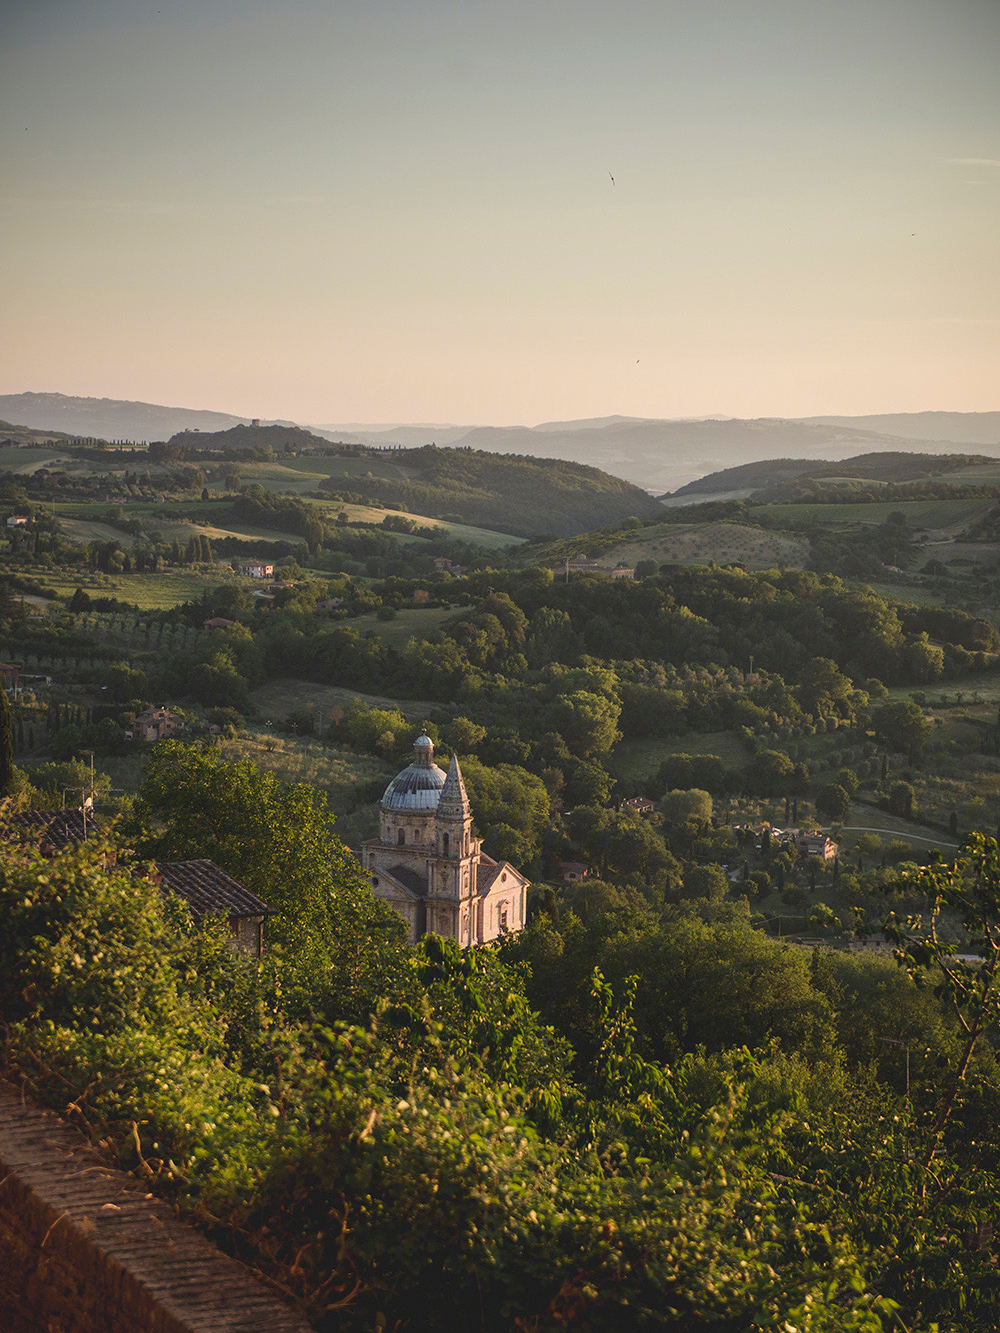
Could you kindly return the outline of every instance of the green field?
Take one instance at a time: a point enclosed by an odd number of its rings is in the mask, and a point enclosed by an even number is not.
[[[92,597],[109,597],[135,604],[143,610],[165,610],[187,601],[197,599],[205,588],[214,588],[231,576],[214,569],[169,570],[161,573],[108,575],[87,570],[46,569],[28,566],[22,572],[37,579],[67,600],[79,586]],[[42,601],[43,607],[54,604]]]
[[[754,516],[778,528],[789,524],[817,526],[845,526],[857,523],[882,524],[894,512],[904,513],[911,529],[936,531],[959,530],[986,514],[994,505],[993,501],[978,499],[942,499],[911,501],[891,501],[857,504],[774,504],[761,506],[754,510]]]
[[[715,755],[732,767],[742,767],[747,762],[747,752],[733,731],[710,733],[692,733],[676,738],[632,738],[621,741],[612,754],[611,767],[616,776],[626,781],[642,781],[654,777],[663,761],[673,754]]]
[[[70,456],[55,446],[43,447],[7,449],[0,449],[0,471],[10,472],[20,476],[32,473],[41,467],[51,467],[57,464],[61,467],[70,460]]]
[[[842,851],[853,849],[862,833],[868,831],[877,831],[885,842],[895,838],[911,841],[916,851],[926,851],[935,847],[943,851],[955,848],[956,841],[932,826],[922,824],[918,821],[907,821],[877,807],[860,802],[852,802],[848,818],[843,826],[840,841]]]
[[[421,608],[404,608],[397,611],[393,620],[380,621],[374,613],[362,615],[350,620],[349,624],[361,634],[370,633],[393,648],[402,649],[411,638],[426,638],[445,620],[455,615],[455,610],[450,607],[428,607]]]
[[[430,712],[440,705],[427,701],[406,701],[293,678],[281,678],[264,683],[251,693],[252,701],[263,717],[272,720],[282,720],[298,709],[307,708],[312,710],[321,725],[332,708],[345,708],[354,702],[361,702],[370,708],[397,709],[419,726]]]
[[[300,544],[303,538],[293,533],[251,526],[237,520],[230,524],[211,523],[199,517],[203,513],[218,513],[226,502],[217,495],[205,502],[193,497],[187,500],[171,500],[161,506],[144,501],[117,505],[106,501],[82,502],[59,502],[48,507],[57,516],[68,535],[79,541],[120,540],[125,546],[133,540],[132,536],[106,521],[117,511],[141,523],[146,534],[158,532],[168,541],[176,538],[185,542],[194,533],[214,538],[235,537],[246,540],[281,540]],[[332,522],[340,512],[347,512],[350,521],[380,525],[389,513],[412,519],[418,526],[433,528],[443,536],[496,551],[522,543],[523,538],[464,524],[382,507],[304,496],[298,496],[316,508],[322,517]],[[435,539],[404,533],[387,533],[397,541],[409,542]],[[272,477],[276,484],[267,489],[292,491],[294,487],[277,484],[279,478]],[[295,475],[289,468],[281,468],[284,479]],[[275,469],[276,464],[253,465],[260,469]]]
[[[987,463],[974,465],[955,471],[951,471],[944,475],[945,480],[958,484],[1000,485],[1000,459]],[[936,476],[932,480],[943,479]]]

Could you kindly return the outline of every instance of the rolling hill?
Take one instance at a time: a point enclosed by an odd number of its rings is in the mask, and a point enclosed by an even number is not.
[[[889,450],[939,454],[965,451],[970,445],[994,447],[1000,454],[1000,413],[922,412],[855,417],[843,416],[743,419],[718,417],[678,420],[616,416],[573,421],[551,421],[532,426],[483,426],[402,424],[394,427],[326,424],[308,429],[325,440],[416,448],[430,444],[583,463],[624,479],[654,494],[674,491],[706,475],[751,462],[781,458],[818,463]],[[32,427],[106,439],[165,440],[181,431],[218,432],[249,425],[249,417],[121,400],[75,397],[54,393],[0,394],[0,417]],[[294,422],[283,420],[261,424],[294,427]]]
[[[628,517],[651,518],[662,512],[658,502],[638,487],[598,469],[560,459],[545,459],[430,446],[393,454],[390,475],[333,475],[323,485],[324,489],[436,517],[455,516],[465,523],[527,537],[540,533],[568,535],[619,523]]]
[[[704,476],[675,491],[669,498],[673,502],[702,502],[707,498],[740,498],[797,480],[856,479],[884,483],[901,483],[932,477],[944,480],[951,475],[995,461],[983,455],[952,454],[940,455],[895,451],[869,453],[842,460],[818,460],[781,458],[749,462]]]

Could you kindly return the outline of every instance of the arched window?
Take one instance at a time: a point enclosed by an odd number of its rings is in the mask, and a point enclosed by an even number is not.
[[[446,857],[450,854],[449,849],[450,836],[446,831],[443,835],[443,853]]]
[[[402,845],[405,844],[405,829],[400,828],[398,832],[398,845]]]

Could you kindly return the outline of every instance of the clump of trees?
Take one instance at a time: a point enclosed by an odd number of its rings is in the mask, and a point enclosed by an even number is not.
[[[300,1302],[320,1329],[419,1323],[422,1328],[630,1327],[638,1311],[667,1327],[841,1330],[995,1326],[999,1299],[989,1238],[997,1218],[994,1025],[998,1016],[994,971],[959,959],[939,924],[956,911],[966,932],[992,942],[1000,909],[996,844],[974,843],[960,862],[886,887],[930,902],[940,927],[931,935],[903,912],[890,920],[905,969],[884,955],[812,954],[767,940],[752,924],[746,905],[715,885],[712,866],[688,867],[651,895],[646,872],[536,894],[532,924],[518,937],[468,955],[432,936],[413,951],[335,837],[315,793],[172,742],[155,751],[126,842],[140,850],[139,863],[111,865],[97,843],[45,858],[22,844],[0,859],[0,1002],[4,1068],[91,1132]],[[211,855],[279,909],[262,963],[230,950],[223,920],[194,921],[141,870],[149,856]],[[712,817],[709,796],[670,799],[670,815],[696,829]],[[502,772],[483,802],[508,800]],[[907,970],[938,985],[913,986]]]

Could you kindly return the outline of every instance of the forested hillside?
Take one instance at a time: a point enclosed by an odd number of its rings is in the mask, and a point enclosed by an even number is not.
[[[544,533],[565,535],[619,522],[631,515],[646,519],[659,513],[657,502],[640,488],[595,468],[560,460],[485,453],[461,449],[442,449],[430,446],[393,455],[393,461],[405,471],[402,477],[351,476],[346,482],[334,477],[324,486],[336,492],[346,485],[362,499],[387,504],[438,517],[457,516],[466,523],[528,536]]]
[[[795,481],[845,478],[899,484],[917,480],[947,478],[948,474],[981,463],[996,461],[984,455],[949,454],[945,455],[915,454],[891,450],[865,454],[835,462],[819,460],[780,458],[753,462],[711,473],[677,490],[673,496],[721,495],[730,492],[759,492]]]

